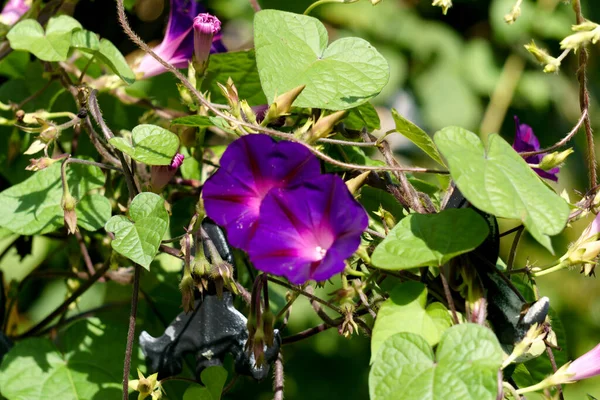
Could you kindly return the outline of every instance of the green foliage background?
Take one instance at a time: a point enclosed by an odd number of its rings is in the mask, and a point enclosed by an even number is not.
[[[383,0],[376,8],[364,0],[357,3],[326,5],[314,11],[327,26],[330,40],[352,35],[366,39],[385,56],[391,67],[390,82],[374,101],[375,105],[398,108],[402,115],[412,114],[417,124],[431,134],[444,126],[457,125],[479,133],[491,94],[515,83],[516,89],[507,111],[492,109],[489,116],[499,121],[498,132],[511,143],[514,132],[513,114],[532,126],[543,147],[553,144],[572,128],[579,116],[578,88],[575,76],[578,61],[571,55],[564,61],[559,74],[546,75],[522,46],[533,39],[556,56],[560,53],[558,41],[569,34],[574,18],[570,5],[556,0],[523,1],[521,16],[514,25],[505,25],[503,17],[513,6],[513,0],[455,0],[446,17],[427,0]],[[369,340],[355,336],[348,341],[331,329],[310,339],[284,348],[287,399],[368,399]],[[600,285],[597,279],[583,277],[577,272],[567,270],[537,279],[541,294],[548,296],[566,331],[568,359],[576,358],[600,342]],[[30,241],[0,232],[0,268],[10,291],[31,271],[63,270],[66,264],[78,265],[77,241],[70,240],[65,248],[60,241],[47,236],[35,236]],[[154,303],[141,299],[139,327],[156,336],[162,332],[161,319],[168,321],[179,312],[180,300],[177,284],[180,265],[162,254],[143,275],[142,289]],[[0,101],[21,101],[46,84],[40,64],[30,62],[28,55],[15,51],[0,64]],[[51,280],[38,277],[24,281],[19,299],[20,331],[40,320],[64,300],[66,289],[63,280]],[[211,0],[208,4],[224,22],[224,41],[232,50],[251,47],[252,11],[247,0]],[[27,148],[28,135],[8,126],[0,126],[0,191],[23,180],[31,173],[24,170],[29,157],[15,155]],[[84,27],[110,40],[125,54],[134,50],[115,22],[115,9],[104,2],[83,0],[77,4],[74,16]],[[111,283],[95,286],[76,303],[79,312],[106,303],[127,305],[131,289]],[[135,126],[145,110],[137,106],[124,105],[106,94],[99,98],[108,124],[124,129]],[[144,90],[165,105],[177,106],[174,78],[166,74],[150,82],[137,82],[130,90]],[[70,95],[55,81],[45,93],[25,106],[25,111],[33,111],[50,104],[50,111],[76,108]],[[599,46],[592,46],[588,65],[589,85],[592,92],[592,126],[600,127],[600,55]],[[586,186],[585,158],[572,156],[561,171],[558,187],[583,191]],[[516,268],[523,267],[528,259],[540,267],[554,258],[527,234],[519,247]],[[271,381],[255,384],[243,377],[226,397],[233,399],[270,399]],[[286,332],[296,332],[320,323],[307,302],[299,299]],[[147,41],[161,38],[167,9],[160,17],[148,23],[133,18],[133,27]],[[588,393],[600,398],[600,377],[566,387],[567,399],[581,399]],[[556,254],[563,254],[570,242],[576,238],[589,221],[580,221],[552,241]],[[311,3],[306,0],[261,0],[262,7],[301,12]],[[426,167],[428,162],[418,148],[398,140],[397,151],[399,156]],[[592,20],[600,21],[600,4],[593,0],[582,1],[583,13]],[[171,224],[178,229],[177,218],[183,219],[193,203],[183,201],[175,205]],[[79,145],[79,153],[94,155],[92,145],[82,136]],[[125,312],[110,315],[114,327],[120,323],[125,333],[126,316]],[[15,246],[4,252],[17,239],[22,249],[31,246],[31,253],[21,259]],[[579,134],[573,141],[578,154],[585,154],[584,136]],[[170,398],[180,398],[182,386],[166,385]],[[115,348],[125,348],[125,334],[115,338]],[[502,240],[502,253],[507,255],[511,240]],[[513,227],[504,223],[500,231]]]

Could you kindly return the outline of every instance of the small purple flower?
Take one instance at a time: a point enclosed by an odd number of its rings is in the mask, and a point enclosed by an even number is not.
[[[349,192],[343,180],[336,175],[323,175],[292,189],[275,189],[270,191],[262,202],[256,231],[250,243],[248,251],[251,260],[256,268],[268,273],[286,276],[291,283],[300,284],[312,279],[320,281],[328,279],[344,270],[345,266],[344,260],[352,255],[359,247],[361,235],[368,225],[368,218],[364,210]]]
[[[518,152],[522,152],[537,151],[541,148],[538,140],[530,126],[525,124],[521,124],[517,116],[514,117],[516,128],[516,132],[512,148]],[[536,168],[532,168],[540,177],[552,180],[556,182],[558,179],[557,175],[559,171],[559,167],[546,171]],[[525,161],[532,164],[539,164],[545,155],[546,154],[538,154],[532,156],[526,157]]]
[[[194,53],[194,43],[193,24],[194,18],[204,9],[196,0],[170,0],[170,11],[169,18],[164,39],[157,47],[153,49],[159,56],[175,66],[177,68],[186,68]],[[151,77],[166,72],[166,69],[151,56],[147,53],[141,60],[139,65],[136,70],[143,73],[145,78]],[[220,35],[215,35],[212,42],[211,53],[225,52],[226,50],[220,39]]]
[[[570,377],[570,380],[576,381],[600,375],[600,344],[591,350],[578,358],[568,365],[566,372],[574,375]]]
[[[153,191],[159,192],[168,184],[184,161],[184,155],[178,152],[173,158],[170,165],[152,166],[151,169],[151,186]]]
[[[203,65],[208,58],[211,51],[214,36],[220,32],[221,27],[221,23],[217,17],[207,13],[201,13],[193,19],[194,41],[194,54],[195,62]]]
[[[31,5],[31,0],[8,0],[0,14],[0,23],[10,26],[14,24],[30,9]]]
[[[226,228],[230,244],[244,250],[248,250],[248,244],[254,233],[262,201],[271,189],[292,187],[320,176],[320,163],[303,145],[287,141],[275,142],[271,137],[261,134],[251,134],[242,137],[231,143],[221,158],[219,170],[206,181],[202,194],[207,215],[217,223]]]

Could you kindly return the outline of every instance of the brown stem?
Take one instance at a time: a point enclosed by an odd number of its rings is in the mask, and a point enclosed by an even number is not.
[[[134,276],[132,297],[131,302],[131,306],[127,339],[125,354],[123,377],[123,400],[128,400],[128,386],[131,362],[131,358],[135,333],[136,320],[137,312],[139,289],[141,267],[135,263],[135,272]]]
[[[328,329],[334,327],[325,323],[319,325],[312,328],[307,329],[296,334],[286,337],[282,339],[282,345],[287,345],[308,338]]]
[[[554,373],[556,373],[558,369],[557,366],[555,358],[552,350],[550,346],[546,345],[546,351],[550,361]],[[561,384],[556,386],[559,395],[559,399],[561,400],[565,400]]]
[[[287,288],[302,295],[327,307],[333,310],[341,315],[343,314],[342,310],[338,307],[326,301],[321,299],[302,289],[270,276],[268,276],[268,280],[274,283]]]
[[[457,314],[455,305],[449,287],[445,274],[445,272],[446,268],[442,268],[440,272],[440,276],[443,286],[444,292],[448,305],[451,310],[453,320],[454,324],[459,324],[459,320]]]
[[[257,12],[261,11],[261,8],[257,0],[249,0],[249,2],[255,12]]]
[[[580,109],[582,113],[586,110],[588,111],[584,121],[587,142],[588,158],[589,187],[591,188],[595,187],[597,183],[596,162],[593,134],[589,113],[589,104],[590,100],[587,85],[587,78],[586,73],[588,57],[588,53],[586,47],[581,47],[579,55],[579,67],[577,71],[577,75],[580,89],[579,94]],[[582,14],[580,0],[573,0],[572,5],[576,15],[577,24],[581,24],[585,22],[585,19]]]
[[[507,271],[511,271],[513,268],[514,260],[516,256],[516,253],[519,242],[522,234],[524,230],[524,226],[522,224],[517,230],[514,238],[512,244],[507,264]]]
[[[284,369],[282,352],[280,351],[278,355],[277,359],[274,363],[273,380],[273,389],[274,395],[273,400],[283,400],[284,396]]]
[[[75,235],[78,241],[83,260],[85,264],[89,274],[91,277],[95,273],[95,269],[92,261],[86,246],[83,238],[79,230],[75,230]],[[105,282],[105,278],[100,278],[98,282]]]
[[[580,128],[584,121],[588,115],[588,110],[584,109],[577,123],[571,131],[562,139],[552,146],[545,149],[537,150],[539,151],[521,152],[519,153],[523,158],[535,155],[547,153],[551,152],[563,146],[573,138]]]

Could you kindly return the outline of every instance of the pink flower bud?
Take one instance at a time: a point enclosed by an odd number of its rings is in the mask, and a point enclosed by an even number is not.
[[[208,13],[201,13],[193,19],[194,41],[194,60],[199,65],[204,65],[208,59],[213,42],[213,36],[220,32],[221,26],[220,20],[216,17]]]
[[[152,166],[151,169],[151,186],[153,191],[158,193],[168,184],[184,161],[184,155],[178,152],[173,158],[170,165]]]

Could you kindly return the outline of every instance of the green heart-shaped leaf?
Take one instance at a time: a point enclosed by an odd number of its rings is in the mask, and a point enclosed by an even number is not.
[[[328,38],[325,27],[317,18],[275,10],[264,10],[255,14],[254,25],[254,38],[257,65],[262,87],[270,104],[275,97],[301,85],[307,85],[293,105],[300,107],[309,107],[333,110],[342,110],[352,108],[364,103],[379,93],[389,80],[389,66],[384,57],[371,45],[366,41],[358,38],[342,38],[327,46]]]
[[[150,165],[169,165],[171,162],[179,147],[180,143],[179,139],[177,135],[165,129],[155,125],[143,124],[135,127],[132,131],[132,145],[124,138],[118,137],[114,137],[109,140],[110,144],[128,155],[135,160]]]
[[[223,388],[227,379],[227,370],[220,366],[212,366],[203,370],[201,374],[201,379],[204,385],[205,386],[195,385],[188,388],[184,394],[183,400],[220,400]]]
[[[394,270],[401,270],[424,266],[437,266],[442,265],[454,257],[473,250],[483,242],[489,233],[488,225],[478,213],[470,209],[449,209],[436,214],[412,214],[401,220],[378,246],[373,253],[372,259],[373,265],[381,269]]]
[[[115,234],[115,239],[110,243],[113,249],[124,256],[148,269],[156,254],[168,227],[169,217],[164,205],[164,198],[154,193],[145,192],[137,195],[131,203],[129,210],[129,218],[122,215],[111,217],[105,225],[106,230]]]
[[[64,214],[61,204],[62,195],[61,170],[61,162],[55,162],[51,166],[35,173],[19,184],[13,186],[0,193],[0,226],[22,235],[31,235],[48,233],[60,228],[64,225]],[[77,222],[80,227],[91,231],[99,229],[110,218],[111,212],[110,201],[99,194],[87,195],[92,190],[100,188],[104,185],[105,178],[101,170],[96,167],[72,163],[67,166],[66,173],[70,193],[78,202],[76,208]]]
[[[104,38],[99,40],[96,33],[85,30],[78,30],[73,33],[71,40],[71,47],[76,48],[84,52],[93,55],[98,60],[106,65],[127,84],[132,84],[135,80],[135,75],[129,66],[121,52],[108,40]]]
[[[397,333],[384,342],[377,355],[369,376],[370,400],[411,400],[434,399],[495,400],[498,392],[497,374],[502,362],[503,352],[492,330],[479,325],[466,323],[454,326],[445,331],[440,341],[435,359],[431,347],[422,336],[411,333]]]
[[[400,332],[411,332],[423,336],[432,347],[438,343],[443,332],[452,326],[452,321],[447,309],[443,304],[435,302],[427,306],[427,289],[422,283],[409,281],[396,286],[390,294],[389,298],[381,305],[375,321],[371,343],[371,363],[375,360],[381,345],[391,336]]]
[[[45,61],[63,61],[67,59],[68,53],[71,43],[71,36],[73,30],[82,28],[80,23],[71,17],[64,15],[56,17],[52,17],[48,22],[45,33],[41,25],[35,19],[27,19],[18,23],[6,34],[12,49],[28,51],[33,54],[38,58]]]
[[[495,134],[489,136],[487,152],[478,136],[460,127],[448,127],[434,134],[434,141],[447,162],[452,178],[466,199],[479,209],[483,211],[499,217],[521,220],[533,237],[551,252],[553,252],[550,236],[560,233],[565,226],[569,213],[569,208],[564,199],[548,188],[515,150],[503,139]]]

